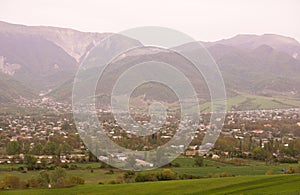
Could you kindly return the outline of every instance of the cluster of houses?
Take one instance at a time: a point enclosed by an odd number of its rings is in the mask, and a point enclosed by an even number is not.
[[[0,164],[22,164],[24,161],[25,154],[20,154],[18,155],[4,155],[0,157]],[[73,163],[82,161],[83,159],[87,160],[87,155],[83,154],[72,154],[70,155],[63,155],[58,159],[60,162],[61,163]],[[42,164],[43,162],[43,160],[46,164],[50,164],[55,163],[56,160],[55,159],[53,155],[31,155],[37,159],[36,162],[38,164]]]
[[[15,163],[22,162],[23,156],[19,154],[19,157],[6,155],[5,150],[6,144],[10,141],[17,141],[21,143],[29,143],[31,149],[39,141],[47,142],[51,136],[59,136],[67,141],[71,133],[79,136],[82,129],[77,130],[72,118],[66,118],[64,114],[66,110],[70,110],[70,105],[64,104],[56,103],[46,98],[32,102],[26,102],[26,100],[20,103],[24,106],[34,106],[54,110],[57,115],[29,116],[0,115],[0,163]],[[146,133],[152,135],[151,139],[159,140],[163,143],[167,143],[177,132],[177,128],[180,123],[182,129],[187,131],[190,126],[190,121],[187,117],[184,122],[172,115],[167,115],[167,119],[163,120],[158,118],[153,123],[149,123],[149,115],[137,114],[135,123],[125,123],[122,125],[117,124],[115,120],[111,119],[111,115],[109,111],[100,109],[99,114],[102,119],[99,124],[105,129],[105,133],[109,138],[117,143],[126,139],[129,143],[135,134],[142,133],[141,129],[150,129],[154,132]],[[255,123],[257,121],[270,121],[288,119],[299,120],[296,125],[300,126],[299,107],[291,109],[260,110],[244,111],[232,111],[227,113],[225,123],[228,125],[235,124],[238,119]],[[221,133],[222,136],[229,136],[239,140],[243,140],[245,136],[251,135],[254,142],[262,142],[262,147],[272,139],[288,143],[288,141],[295,139],[295,136],[291,134],[281,135],[276,137],[274,131],[270,131],[271,124],[265,124],[265,128],[247,130],[242,127],[236,128],[224,128]],[[87,158],[86,152],[89,148],[81,140],[78,148],[72,148],[72,153],[67,156],[63,155],[59,157],[62,163],[67,163]],[[209,122],[204,120],[201,115],[200,123],[197,127],[196,135],[181,135],[184,136],[191,136],[190,139],[196,139],[204,135],[210,127]],[[201,143],[191,144],[185,154],[186,156],[195,156],[199,151]],[[41,163],[41,159],[46,159],[50,164],[54,156],[48,155],[35,156],[39,161],[36,163]],[[87,126],[91,129],[96,128],[98,125],[93,126],[85,121],[77,123],[82,127]],[[154,166],[143,159],[137,159],[137,163],[146,166]],[[113,157],[121,161],[126,161],[127,157],[121,154]],[[148,145],[143,149],[150,150],[155,146]],[[127,115],[120,115],[121,119],[126,120]],[[100,160],[108,157],[99,155]],[[209,149],[213,143],[206,143]],[[144,140],[142,137],[139,142],[142,144]],[[92,139],[97,139],[97,136],[91,136]],[[182,147],[178,145],[173,147]],[[216,155],[214,158],[218,158]]]

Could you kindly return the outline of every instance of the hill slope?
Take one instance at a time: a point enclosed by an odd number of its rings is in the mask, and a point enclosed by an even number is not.
[[[109,34],[91,33],[85,33],[70,29],[50,27],[34,27],[21,25],[11,24],[4,22],[0,22],[0,71],[13,77],[38,90],[47,91],[50,89],[57,87],[67,80],[73,78],[81,59],[97,41],[99,41]]]
[[[91,185],[87,184],[70,188],[54,189],[39,189],[23,190],[3,191],[2,194],[31,194],[75,194],[73,193],[82,194],[99,194],[100,191],[102,195],[117,194],[138,194],[142,195],[151,194],[174,194],[174,195],[191,194],[257,194],[258,192],[262,194],[300,194],[300,175],[274,175],[272,176],[247,176],[228,178],[218,178],[204,179],[190,180],[176,181],[154,182],[110,185]]]
[[[0,103],[10,103],[14,102],[15,99],[23,98],[27,98],[27,99],[36,97],[36,94],[33,89],[29,88],[29,87],[24,85],[23,83],[16,80],[13,77],[0,73]]]
[[[33,27],[6,23],[0,21],[0,72],[8,76],[12,79],[18,80],[25,86],[29,88],[33,88],[37,91],[47,92],[51,91],[48,95],[59,100],[70,100],[74,76],[79,65],[82,61],[84,57],[97,43],[102,41],[112,34],[106,33],[86,33],[70,29],[38,26]],[[233,97],[237,95],[241,95],[245,97],[249,95],[267,97],[296,99],[300,97],[300,62],[298,54],[300,54],[300,44],[294,39],[278,35],[267,34],[265,35],[238,35],[232,38],[213,42],[201,42],[210,52],[219,66],[223,76],[229,97]],[[177,63],[181,60],[171,55],[168,58],[167,52],[144,50],[140,50],[137,54],[131,55],[127,55],[114,64],[115,68],[111,69],[111,76],[130,64],[140,62],[144,59],[162,59],[171,64]],[[121,48],[129,44],[131,45],[142,46],[138,41],[121,36],[114,36],[114,39],[101,47],[95,54],[102,54],[96,57],[102,61],[110,58]],[[182,69],[194,83],[198,83],[203,89],[197,91],[202,100],[209,100],[208,96],[202,95],[205,88],[205,82],[200,78],[201,76],[193,74],[194,70],[183,63]],[[11,88],[16,95],[6,96],[11,97],[24,96],[23,92],[18,90],[24,87]],[[161,88],[151,86],[151,94],[160,94]],[[176,47],[193,52],[193,48],[188,44]],[[6,84],[1,84],[0,90],[5,91],[10,88]],[[110,85],[113,77],[107,79],[106,84]],[[142,95],[146,90],[142,89],[141,94],[137,93],[136,95]]]

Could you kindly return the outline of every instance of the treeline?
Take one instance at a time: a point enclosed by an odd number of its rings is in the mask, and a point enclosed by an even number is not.
[[[175,172],[174,172],[170,169],[163,169],[162,171],[158,171],[152,172],[153,171],[147,172],[149,171],[143,172],[139,172],[137,173],[133,171],[128,171],[123,174],[124,175],[117,178],[118,179],[112,180],[108,183],[111,184],[132,183],[137,182],[151,182],[158,181],[179,180],[195,179],[206,178],[210,178],[229,177],[233,177],[235,176],[231,173],[227,172],[211,174],[210,172],[207,176],[197,176],[190,174],[179,174]]]
[[[54,171],[51,172],[47,171],[41,171],[37,177],[28,179],[29,180],[23,180],[16,176],[9,175],[9,174],[5,175],[3,179],[1,180],[0,181],[0,189],[4,190],[5,189],[16,189],[37,188],[54,188],[69,187],[77,185],[81,185],[85,183],[85,181],[83,178],[76,176],[67,177],[67,175],[66,170],[60,167],[56,167]]]
[[[226,157],[231,158],[235,157],[238,158],[250,159],[257,160],[266,161],[266,164],[281,163],[297,163],[300,155],[300,140],[299,138],[291,140],[286,140],[285,142],[272,139],[268,139],[268,142],[262,143],[262,139],[257,142],[253,141],[253,137],[248,135],[242,139],[238,139],[231,137],[220,136],[216,142],[214,148],[214,153],[218,154],[223,157],[226,152]]]
[[[79,146],[74,139],[80,139],[76,137],[72,138],[72,137],[67,140],[67,141],[74,140],[70,142],[63,141],[64,138],[62,138],[55,137],[50,139],[54,141],[50,141],[43,143],[36,142],[32,148],[29,143],[24,143],[16,141],[9,141],[6,145],[6,154],[9,155],[15,155],[23,153],[25,154],[40,155],[56,155],[67,154],[71,154],[72,150],[72,148],[76,147],[79,148]]]

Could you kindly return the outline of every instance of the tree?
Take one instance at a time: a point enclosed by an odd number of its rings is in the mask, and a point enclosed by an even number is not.
[[[91,162],[97,162],[98,160],[96,156],[90,151],[88,151],[88,161]]]
[[[44,153],[48,155],[55,155],[56,151],[56,144],[53,142],[47,142],[47,143],[44,148]]]
[[[37,180],[39,187],[43,188],[47,188],[50,182],[50,178],[48,173],[45,171],[41,171],[39,174],[38,178],[37,179]]]
[[[66,176],[66,172],[65,169],[64,169],[60,167],[56,167],[54,171],[52,172],[51,177],[51,182],[53,185],[53,187],[63,187],[64,185],[65,180]]]
[[[234,151],[241,146],[241,143],[236,139],[232,137],[219,137],[216,142],[214,146],[215,148],[216,149],[222,151],[226,151],[230,152]]]
[[[42,168],[46,169],[45,168],[47,167],[48,163],[47,159],[43,158],[41,160],[41,164]]]
[[[25,163],[28,169],[29,170],[33,170],[35,168],[37,160],[34,156],[29,155],[25,155],[24,159],[24,163]]]
[[[32,148],[31,153],[35,155],[42,155],[43,151],[43,147],[42,144],[39,143],[37,144]]]
[[[29,153],[30,149],[30,145],[28,143],[24,143],[23,146],[23,148],[22,153],[27,154]]]
[[[273,140],[270,140],[270,142],[266,144],[265,145],[265,149],[264,147],[265,153],[265,159],[266,165],[268,165],[272,164],[274,160],[273,155],[274,150],[273,145]]]
[[[293,146],[294,146],[295,151],[299,156],[300,152],[300,139],[298,138],[299,139],[295,139],[294,142]]]
[[[203,156],[199,156],[198,153],[195,158],[195,164],[200,167],[202,167],[204,164],[204,160]]]
[[[265,150],[260,147],[254,147],[252,150],[252,155],[254,160],[265,160],[266,158],[266,154]]]
[[[20,148],[21,150],[19,142],[15,141],[11,141],[7,144],[6,149],[6,151],[8,155],[12,155],[19,154],[20,152]]]
[[[62,153],[65,154],[70,154],[72,150],[71,146],[67,143],[65,143],[67,142],[63,143],[62,148]]]

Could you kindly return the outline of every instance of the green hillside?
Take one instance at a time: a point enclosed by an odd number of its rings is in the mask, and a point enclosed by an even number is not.
[[[139,183],[128,184],[108,185],[99,185],[95,184],[93,185],[89,184],[81,186],[77,186],[72,188],[54,189],[51,190],[47,189],[22,190],[12,191],[3,191],[0,193],[4,195],[15,194],[31,195],[38,194],[100,194],[104,195],[109,194],[139,194],[143,195],[150,194],[170,194],[174,195],[178,194],[300,194],[300,175],[277,175],[275,176],[244,176],[229,178],[216,178],[192,180],[174,181]]]

